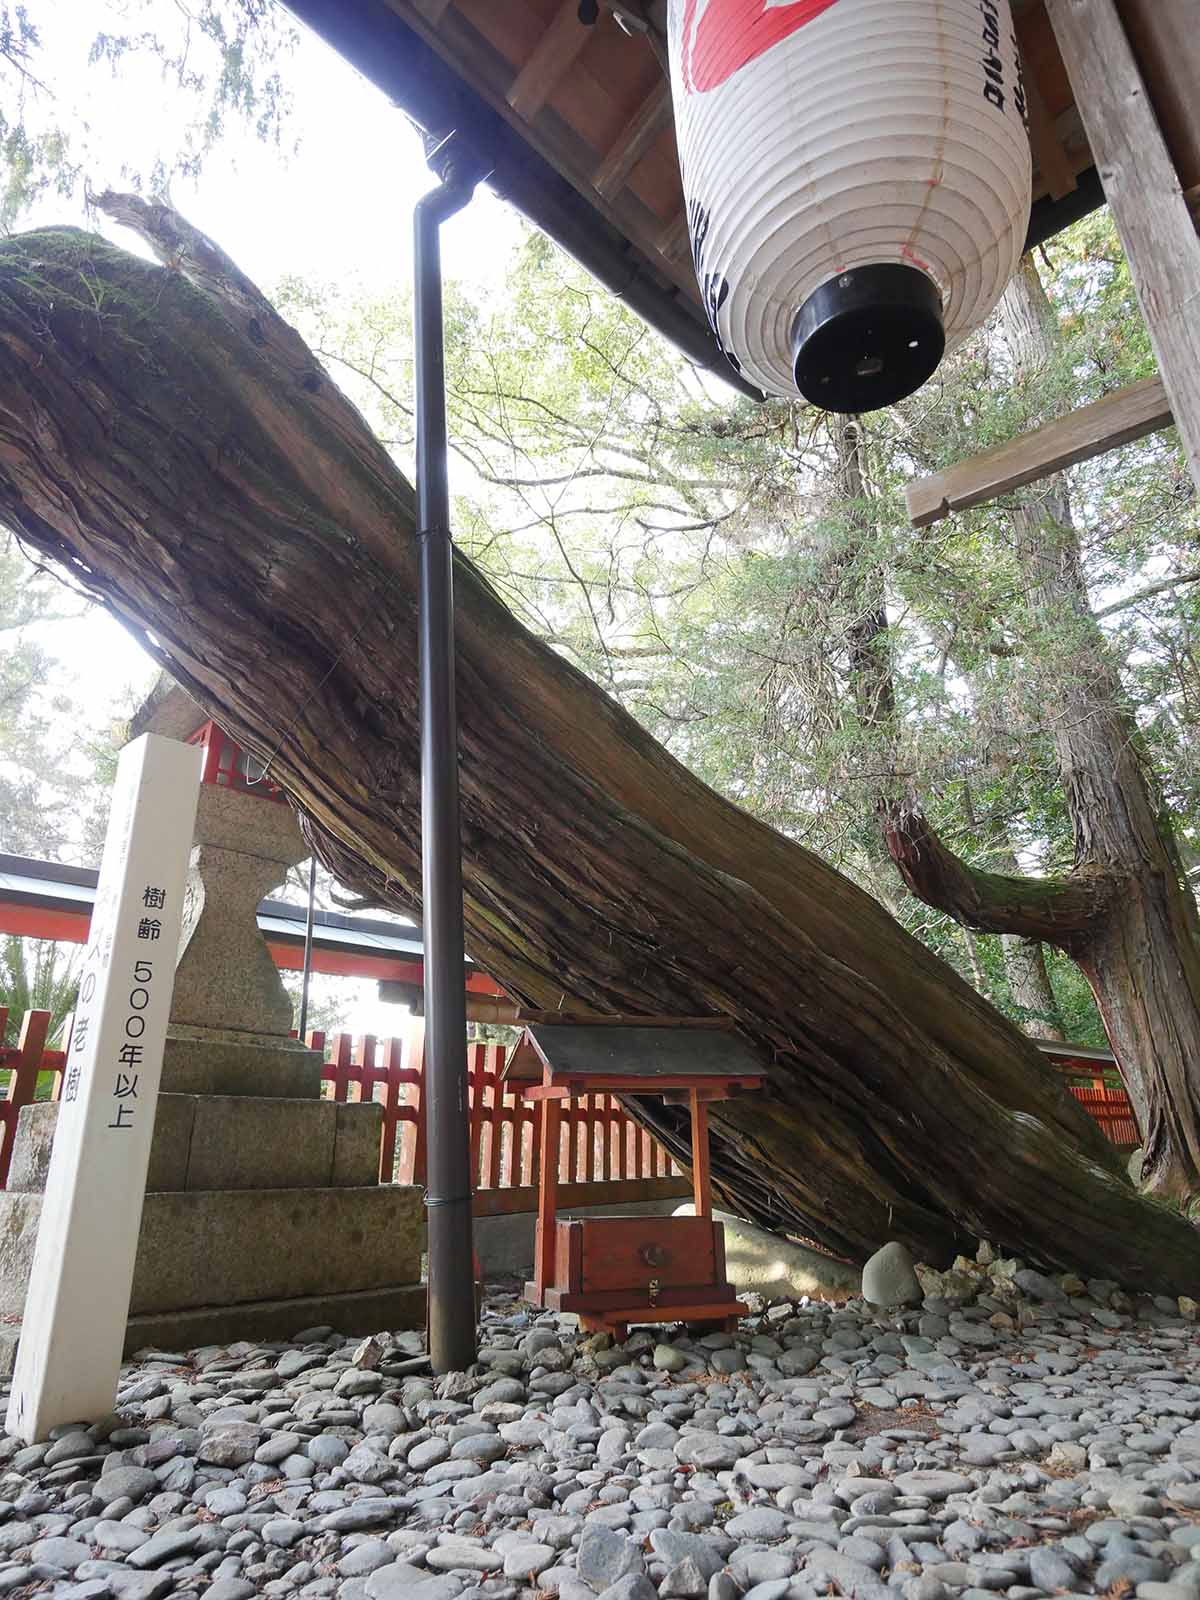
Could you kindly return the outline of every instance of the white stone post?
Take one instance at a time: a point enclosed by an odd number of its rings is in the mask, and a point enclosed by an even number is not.
[[[125,1335],[169,1011],[202,759],[199,748],[146,734],[121,752],[68,1058],[63,1069],[60,1109],[44,1197],[6,1426],[29,1443],[45,1438],[58,1423],[95,1420],[113,1408]]]

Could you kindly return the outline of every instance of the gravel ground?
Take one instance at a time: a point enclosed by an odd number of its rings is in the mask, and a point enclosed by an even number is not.
[[[247,1600],[255,1594],[366,1600],[595,1600],[806,1600],[827,1592],[868,1600],[1104,1593],[1112,1600],[1200,1600],[1200,1352],[1194,1302],[1127,1298],[1111,1283],[1042,1277],[983,1249],[984,1262],[920,1276],[926,1298],[911,1309],[877,1311],[861,1300],[759,1306],[735,1336],[639,1331],[615,1350],[494,1288],[487,1305],[479,1367],[436,1382],[424,1372],[416,1336],[380,1334],[362,1341],[311,1328],[286,1345],[245,1343],[180,1352],[147,1351],[123,1369],[116,1416],[31,1448],[0,1435],[0,1595]]]

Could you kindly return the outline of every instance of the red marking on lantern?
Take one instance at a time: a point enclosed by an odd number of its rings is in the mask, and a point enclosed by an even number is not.
[[[767,5],[764,0],[710,0],[698,22],[694,19],[698,0],[686,0],[682,24],[684,88],[691,92],[704,93],[721,86],[738,70],[765,53],[830,8],[837,0],[790,0],[784,4]]]

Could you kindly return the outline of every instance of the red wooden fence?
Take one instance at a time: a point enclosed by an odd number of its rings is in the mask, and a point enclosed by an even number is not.
[[[626,1114],[613,1095],[595,1093],[563,1104],[558,1173],[570,1205],[622,1203],[690,1194],[688,1182],[665,1149]],[[373,1099],[384,1105],[381,1181],[425,1182],[424,1131],[421,1097],[423,1081],[423,1028],[413,1023],[405,1040],[312,1033],[308,1042],[325,1053],[324,1093],[339,1101]],[[535,1110],[501,1082],[506,1048],[497,1044],[468,1044],[470,1144],[478,1216],[535,1209],[540,1160],[535,1137]]]
[[[0,1067],[9,1070],[8,1082],[0,1101],[0,1188],[6,1187],[11,1163],[18,1116],[21,1108],[35,1100],[39,1072],[52,1071],[55,1075],[51,1098],[58,1099],[61,1086],[61,1073],[66,1054],[64,1050],[46,1049],[46,1040],[52,1018],[50,1012],[40,1010],[26,1011],[16,1047],[5,1047],[2,1042],[7,1029],[9,1010],[0,1006]]]
[[[559,1162],[560,1202],[565,1206],[626,1203],[689,1194],[688,1184],[663,1147],[629,1118],[612,1095],[595,1094],[562,1103]],[[381,1181],[424,1183],[423,1030],[414,1023],[406,1040],[312,1033],[308,1042],[327,1056],[322,1087],[326,1097],[341,1101],[378,1100],[383,1106]],[[532,1105],[526,1105],[500,1082],[505,1053],[500,1045],[469,1044],[470,1137],[478,1216],[535,1209],[539,1173]],[[26,1012],[17,1045],[0,1047],[0,1070],[8,1070],[8,1083],[0,1095],[0,1189],[7,1185],[19,1110],[34,1100],[39,1072],[55,1073],[50,1098],[58,1099],[65,1051],[45,1046],[52,1014],[43,1010]],[[1123,1088],[1102,1068],[1074,1059],[1053,1062],[1069,1089],[1118,1148],[1132,1150],[1140,1142],[1131,1104]],[[0,1006],[0,1040],[4,1035],[9,1013]]]
[[[1132,1105],[1123,1086],[1099,1070],[1091,1074],[1077,1064],[1066,1065],[1056,1063],[1056,1068],[1067,1081],[1065,1086],[1100,1126],[1106,1137],[1120,1149],[1131,1152],[1139,1146],[1141,1141]]]

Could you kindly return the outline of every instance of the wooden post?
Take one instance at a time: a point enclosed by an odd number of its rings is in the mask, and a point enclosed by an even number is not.
[[[200,762],[195,748],[147,733],[124,748],[120,758],[80,986],[69,1060],[44,1192],[6,1423],[7,1430],[29,1443],[46,1439],[58,1425],[108,1414],[113,1407],[128,1316],[198,794]]]
[[[535,1249],[535,1286],[538,1303],[543,1305],[546,1287],[555,1280],[555,1223],[558,1185],[561,1101],[548,1099],[541,1102],[540,1119],[540,1162],[538,1212]],[[544,1081],[549,1082],[548,1073]]]
[[[22,1107],[33,1102],[52,1013],[42,1010],[26,1011],[22,1024],[17,1048],[19,1053],[16,1061],[11,1069],[6,1098],[8,1102],[6,1124],[0,1131],[4,1141],[0,1147],[0,1189],[6,1185],[12,1158],[19,1112]]]
[[[396,1143],[398,1127],[398,1113],[402,1091],[402,1064],[403,1044],[401,1038],[389,1037],[385,1042],[386,1078],[385,1082],[384,1117],[381,1139],[380,1182],[387,1183],[395,1182],[396,1160]]]
[[[1121,238],[1168,397],[1194,479],[1200,488],[1200,244],[1175,166],[1165,141],[1114,0],[1048,0],[1047,9],[1109,204]]]
[[[689,1091],[691,1118],[693,1186],[695,1210],[697,1217],[711,1217],[711,1200],[710,1158],[707,1119],[707,1103],[695,1088]]]

